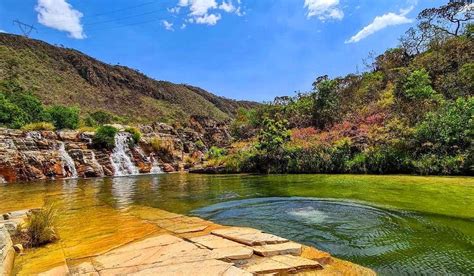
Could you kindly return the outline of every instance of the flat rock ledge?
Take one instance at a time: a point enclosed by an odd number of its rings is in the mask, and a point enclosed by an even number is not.
[[[4,214],[0,214],[0,275],[9,275],[13,268],[15,256],[15,250],[12,241],[11,237],[15,232],[17,228],[18,224],[22,223],[26,217],[27,211],[18,211]]]
[[[220,225],[194,217],[189,217],[172,213],[154,208],[153,212],[136,212],[137,217],[155,225],[162,229],[154,234],[99,254],[76,258],[66,258],[63,265],[42,273],[39,275],[87,275],[91,276],[120,275],[176,275],[209,276],[216,275],[229,276],[252,275],[286,275],[290,274],[303,275],[376,275],[372,270],[334,258],[329,254],[253,228],[235,227],[228,227]]]

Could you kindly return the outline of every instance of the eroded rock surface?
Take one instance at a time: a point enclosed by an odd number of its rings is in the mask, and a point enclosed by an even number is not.
[[[73,131],[36,131],[26,132],[19,130],[0,128],[0,183],[8,182],[25,181],[53,178],[59,178],[78,177],[96,177],[117,175],[116,169],[111,158],[112,151],[94,147],[92,140],[94,133]],[[189,127],[177,128],[161,123],[141,127],[142,138],[139,144],[134,146],[129,146],[126,152],[137,172],[142,173],[151,173],[156,166],[161,167],[161,171],[172,172],[187,169],[200,165],[203,161],[204,152],[213,145],[224,146],[230,144],[230,136],[224,123],[219,123],[204,117],[196,118],[192,117]],[[123,130],[126,126],[114,125],[119,129]],[[131,137],[127,138],[131,141]]]

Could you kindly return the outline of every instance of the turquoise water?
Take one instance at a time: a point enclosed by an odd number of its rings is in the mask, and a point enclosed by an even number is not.
[[[66,219],[77,210],[85,212],[92,218],[107,206],[118,213],[106,212],[113,216],[127,213],[130,206],[148,206],[185,214],[193,214],[223,224],[256,227],[296,241],[315,246],[336,256],[374,269],[381,274],[393,275],[408,274],[474,274],[474,178],[464,177],[363,176],[345,175],[278,175],[266,176],[244,175],[212,175],[171,174],[167,175],[35,182],[0,185],[0,212],[42,206],[47,201],[62,201],[61,215]],[[107,223],[107,217],[103,217],[101,223]]]

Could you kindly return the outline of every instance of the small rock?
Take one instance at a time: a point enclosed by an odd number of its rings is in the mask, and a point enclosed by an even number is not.
[[[163,171],[167,173],[174,172],[175,172],[175,169],[171,164],[167,163],[163,165]]]

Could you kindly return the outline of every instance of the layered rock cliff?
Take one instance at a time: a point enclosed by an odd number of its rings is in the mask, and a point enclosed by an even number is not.
[[[226,125],[204,117],[193,117],[188,128],[177,128],[161,123],[140,126],[142,137],[139,143],[134,145],[130,134],[122,131],[115,136],[116,147],[112,150],[95,148],[92,142],[94,132],[62,131],[38,131],[26,132],[19,130],[0,128],[0,182],[10,182],[79,177],[92,177],[115,176],[179,171],[188,169],[201,163],[208,148],[214,146],[225,147],[231,140]],[[124,126],[115,126],[123,131]]]

